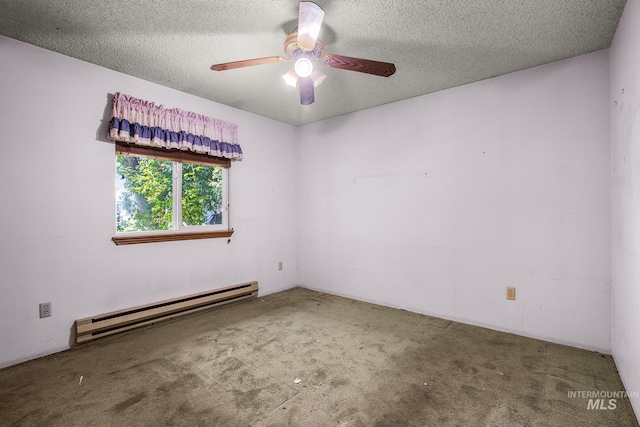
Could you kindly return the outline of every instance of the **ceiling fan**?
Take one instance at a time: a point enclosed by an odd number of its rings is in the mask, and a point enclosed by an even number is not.
[[[299,86],[301,104],[308,105],[314,102],[314,88],[321,84],[327,76],[319,70],[313,68],[313,61],[321,61],[329,67],[365,73],[379,76],[388,77],[394,74],[396,70],[395,65],[390,63],[325,53],[325,45],[323,40],[319,35],[320,29],[324,16],[324,11],[314,2],[302,1],[299,8],[298,30],[286,37],[284,45],[285,56],[273,56],[211,65],[211,70],[220,71],[251,66],[295,60],[294,66],[289,72],[282,76],[286,83],[294,87]]]

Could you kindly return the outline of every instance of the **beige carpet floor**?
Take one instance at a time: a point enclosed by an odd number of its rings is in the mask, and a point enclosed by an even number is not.
[[[422,426],[638,426],[628,398],[616,398],[614,410],[607,398],[603,409],[595,409],[587,396],[575,396],[574,392],[618,392],[624,389],[610,356],[302,289],[297,288],[265,297],[100,339],[63,352],[0,370],[0,425],[7,426]]]

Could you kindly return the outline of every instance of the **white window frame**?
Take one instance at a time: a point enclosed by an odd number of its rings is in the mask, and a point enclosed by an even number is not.
[[[193,231],[216,230],[228,230],[229,211],[228,192],[228,176],[229,168],[225,168],[220,166],[210,165],[205,164],[204,166],[215,167],[221,167],[222,171],[222,207],[223,215],[221,224],[197,225],[183,225],[182,216],[182,163],[198,164],[194,162],[183,162],[173,161],[173,220],[172,222],[174,226],[172,230],[165,231]],[[136,232],[132,232],[134,235]]]
[[[172,190],[173,194],[172,203],[172,228],[167,230],[132,231],[124,232],[116,232],[112,239],[116,245],[138,243],[145,243],[159,241],[186,240],[206,238],[229,237],[234,233],[230,225],[229,178],[229,168],[218,165],[195,161],[183,161],[160,159],[172,162]],[[222,168],[222,224],[197,225],[183,225],[182,216],[182,163],[193,164],[201,164],[205,166]],[[137,157],[158,158],[152,155],[131,154]],[[117,216],[117,199],[115,205],[114,220]],[[116,153],[116,156],[125,154]],[[114,168],[114,173],[118,173]]]

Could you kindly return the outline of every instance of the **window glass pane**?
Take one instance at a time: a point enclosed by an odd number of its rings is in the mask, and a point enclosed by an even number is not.
[[[116,200],[117,208],[116,223],[118,232],[166,230],[172,229],[173,206],[172,183],[172,162],[168,161],[143,157],[116,155]]]
[[[182,217],[183,225],[190,226],[222,224],[223,206],[223,174],[222,167],[187,163],[182,163]]]

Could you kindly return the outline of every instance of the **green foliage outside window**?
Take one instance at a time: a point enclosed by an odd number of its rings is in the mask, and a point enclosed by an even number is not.
[[[118,155],[116,161],[118,194],[117,199],[117,232],[123,232],[170,230],[174,229],[173,184],[173,162],[152,158]],[[222,223],[222,167],[185,163],[176,163],[182,175],[182,219],[176,220],[186,226],[193,226]]]
[[[220,224],[222,219],[222,168],[196,164],[186,163],[182,163],[182,219],[184,225],[197,225]]]

